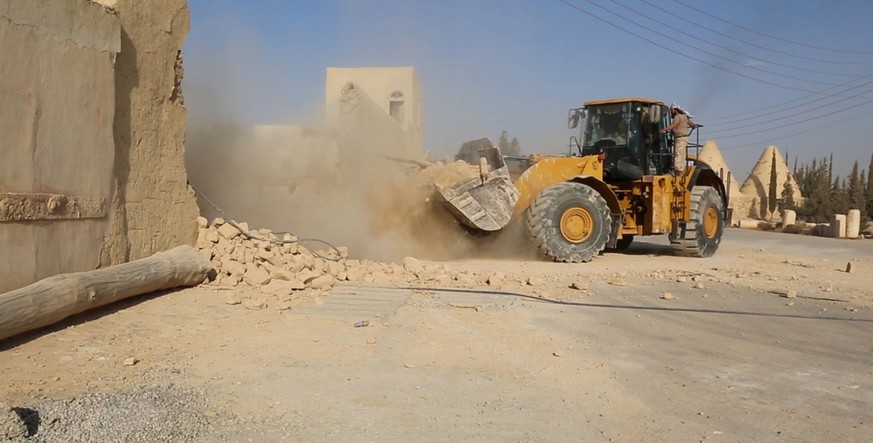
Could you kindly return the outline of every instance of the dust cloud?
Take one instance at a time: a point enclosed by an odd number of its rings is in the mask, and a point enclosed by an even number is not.
[[[488,245],[494,240],[471,237],[437,200],[434,183],[443,180],[450,167],[436,163],[424,168],[425,163],[397,160],[407,153],[405,135],[389,116],[362,92],[355,92],[339,103],[328,103],[328,108],[340,109],[339,117],[318,125],[270,125],[248,126],[235,123],[238,119],[225,109],[222,115],[209,115],[193,105],[189,110],[191,122],[186,144],[189,181],[197,190],[201,213],[211,220],[220,215],[213,204],[230,219],[247,222],[252,228],[268,228],[276,232],[288,232],[306,240],[314,239],[349,247],[353,258],[394,261],[410,256],[428,259],[449,259],[475,256],[493,248]],[[212,95],[210,101],[221,102],[220,98]],[[201,88],[214,93],[220,89]]]

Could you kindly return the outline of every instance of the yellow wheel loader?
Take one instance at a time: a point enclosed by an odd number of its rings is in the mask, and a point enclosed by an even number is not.
[[[586,102],[583,107],[569,110],[568,121],[570,128],[582,127],[580,137],[570,137],[570,154],[562,156],[505,157],[486,138],[465,143],[457,157],[480,167],[480,176],[450,187],[437,187],[444,204],[463,225],[481,233],[501,230],[514,220],[523,221],[533,244],[544,256],[559,262],[588,262],[605,249],[621,250],[628,247],[636,236],[667,234],[675,252],[681,255],[707,257],[715,253],[720,243],[727,214],[728,198],[723,181],[711,168],[690,156],[684,175],[673,175],[673,141],[671,135],[660,134],[660,130],[668,126],[672,118],[664,102],[641,97]],[[688,143],[689,149],[700,148],[699,143]]]

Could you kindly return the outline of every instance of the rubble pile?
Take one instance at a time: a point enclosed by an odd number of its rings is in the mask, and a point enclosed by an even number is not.
[[[541,277],[455,270],[444,264],[425,263],[413,257],[405,257],[401,263],[387,263],[349,258],[347,247],[331,247],[325,251],[315,251],[308,248],[294,235],[284,233],[281,237],[267,229],[250,230],[246,222],[232,223],[218,217],[210,224],[201,216],[198,220],[200,228],[196,247],[213,265],[215,273],[208,284],[221,287],[251,286],[271,295],[291,295],[306,292],[316,296],[325,293],[335,284],[342,281],[378,285],[407,285],[414,287],[468,288],[485,286],[500,289],[520,286],[539,286],[547,283]]]
[[[199,251],[212,262],[215,272],[211,284],[225,286],[237,286],[242,284],[254,287],[270,286],[271,291],[289,292],[306,289],[328,289],[338,280],[348,279],[346,264],[349,251],[344,247],[331,248],[327,251],[312,251],[301,245],[296,237],[285,233],[281,239],[268,229],[250,230],[246,223],[230,223],[221,218],[216,218],[211,225],[201,216],[198,220],[200,229],[196,245]]]

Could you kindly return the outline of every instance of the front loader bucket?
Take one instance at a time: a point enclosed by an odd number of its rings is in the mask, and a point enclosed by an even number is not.
[[[491,146],[491,142],[486,139],[481,140],[488,143],[479,151],[480,157],[480,176],[448,187],[436,185],[444,203],[457,219],[466,226],[486,231],[498,231],[508,224],[512,216],[515,205],[519,198],[519,192],[512,182],[502,155],[498,149]]]

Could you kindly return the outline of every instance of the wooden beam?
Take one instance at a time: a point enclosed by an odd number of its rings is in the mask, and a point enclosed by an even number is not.
[[[168,251],[158,253],[146,258],[127,263],[93,271],[57,275],[0,295],[0,340],[31,330],[52,324],[75,314],[123,299],[160,290],[196,285],[204,281],[212,268],[211,263],[191,246],[180,246]]]

